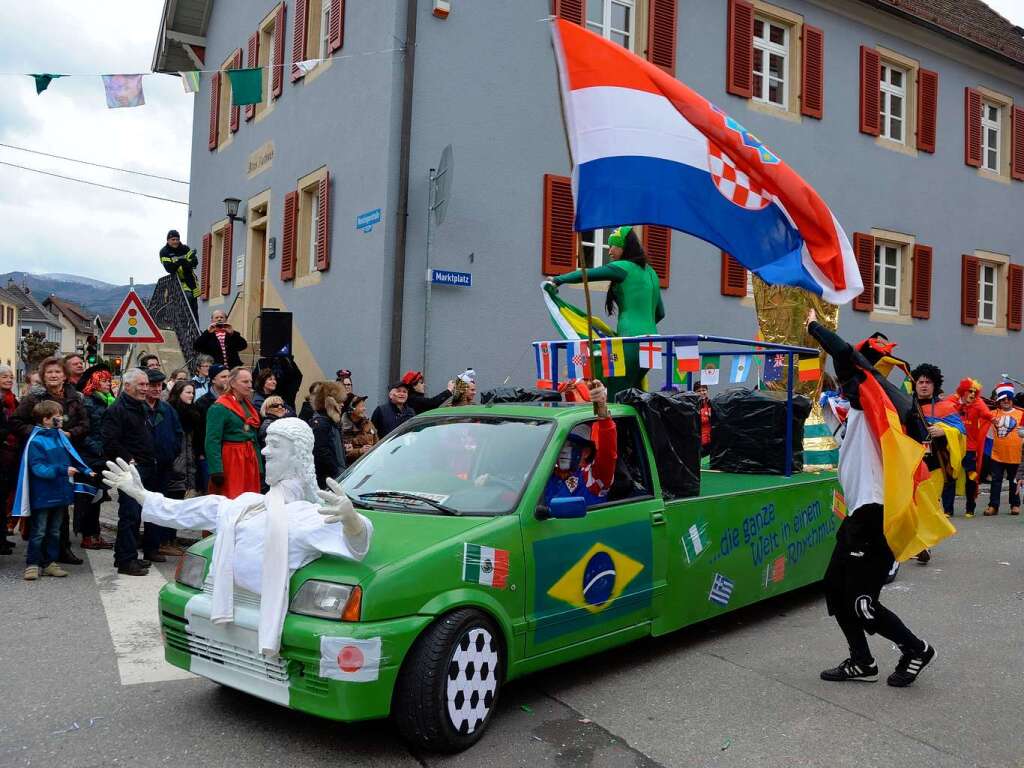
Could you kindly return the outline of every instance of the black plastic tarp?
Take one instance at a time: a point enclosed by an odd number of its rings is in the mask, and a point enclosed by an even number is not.
[[[616,394],[616,402],[633,406],[638,412],[647,430],[665,498],[670,499],[699,496],[700,490],[700,418],[698,397],[694,393],[646,392],[639,389],[629,389]]]
[[[785,474],[786,393],[754,391],[744,389],[723,392],[712,397],[712,435],[709,468],[728,472],[758,474]],[[804,423],[811,410],[811,403],[805,396],[793,395],[792,472],[802,471]]]

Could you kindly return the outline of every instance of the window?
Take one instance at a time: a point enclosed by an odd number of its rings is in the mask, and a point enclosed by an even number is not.
[[[901,284],[901,277],[903,254],[903,249],[900,245],[876,240],[875,247],[874,278],[874,306],[876,310],[896,313],[900,311]]]
[[[326,168],[322,168],[299,180],[297,190],[286,195],[284,215],[282,262],[282,279],[311,278],[300,282],[299,286],[314,284],[320,279],[320,273],[328,269],[330,262],[329,238],[330,226],[329,220],[330,174]]]
[[[230,80],[227,74],[227,70],[241,67],[242,57],[241,49],[236,49],[223,63],[220,69],[219,102],[217,110],[217,147],[222,148],[229,142],[232,134],[238,130],[239,126],[240,108],[232,105],[232,90]]]
[[[223,270],[223,261],[224,235],[227,224],[221,221],[212,231],[211,249],[208,257],[209,263],[209,299],[221,299],[221,278]],[[208,271],[204,269],[204,275]]]
[[[636,52],[636,10],[634,0],[587,0],[586,9],[586,27],[592,31],[632,51]]]
[[[981,261],[978,276],[978,324],[985,326],[995,326],[997,315],[997,279],[999,270],[997,265]]]
[[[279,5],[267,15],[260,25],[258,35],[258,53],[257,64],[262,70],[262,100],[255,108],[255,115],[257,119],[271,107],[275,80],[279,82],[281,78],[279,63],[276,59],[279,42],[278,18],[281,12]]]
[[[590,268],[598,267],[607,264],[609,247],[607,243],[607,238],[613,230],[598,229],[579,233],[583,254],[583,263],[585,267]]]
[[[308,273],[316,272],[317,258],[317,233],[319,228],[320,208],[320,199],[318,187],[314,187],[310,190],[303,190],[303,203],[309,212],[309,227],[307,235]]]
[[[330,24],[331,2],[322,2],[322,6],[320,14],[318,58],[322,60],[328,58],[330,51]]]
[[[1000,159],[1000,154],[1002,115],[1003,110],[1001,106],[984,100],[982,107],[982,168],[999,174],[1001,168]]]
[[[907,97],[907,74],[905,70],[884,62],[880,66],[880,136],[899,143],[905,143],[907,134],[905,122]]]
[[[760,17],[755,17],[754,25],[753,74],[753,100],[775,105],[785,109],[788,105],[788,67],[790,31],[788,27]]]

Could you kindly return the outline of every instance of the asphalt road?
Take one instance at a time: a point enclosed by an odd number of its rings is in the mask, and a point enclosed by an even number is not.
[[[155,607],[140,599],[138,636],[109,625],[103,599],[123,612],[133,608],[121,580],[109,564],[109,552],[73,569],[70,578],[22,582],[24,545],[0,563],[0,766],[90,766],[340,766],[604,766],[841,767],[962,768],[966,766],[1024,766],[1024,519],[1007,517],[955,519],[960,533],[935,551],[931,565],[905,564],[896,582],[883,592],[883,600],[937,648],[937,658],[912,688],[897,690],[883,684],[829,684],[818,680],[818,671],[845,658],[845,646],[816,589],[807,589],[659,639],[644,641],[508,685],[486,737],[473,749],[456,757],[412,754],[388,721],[343,726],[293,712],[197,678],[161,679],[174,670],[146,655],[156,641]],[[872,645],[884,679],[899,657],[890,644],[874,637]],[[171,567],[161,566],[162,576],[172,578]]]

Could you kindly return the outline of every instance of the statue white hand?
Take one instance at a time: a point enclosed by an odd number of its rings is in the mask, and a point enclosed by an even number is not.
[[[107,461],[107,469],[103,471],[103,481],[111,489],[127,495],[140,503],[144,503],[147,492],[144,488],[137,468],[123,459],[118,457],[117,462]]]
[[[340,484],[331,478],[327,478],[328,490],[319,490],[318,494],[324,504],[319,511],[324,517],[324,523],[329,524],[340,522],[346,537],[352,539],[360,537],[365,532],[365,525],[363,519],[356,511],[351,501]]]

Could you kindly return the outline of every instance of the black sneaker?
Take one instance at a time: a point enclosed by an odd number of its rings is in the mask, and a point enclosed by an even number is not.
[[[894,672],[887,679],[888,685],[895,687],[906,687],[912,684],[923,669],[935,657],[935,649],[925,642],[925,649],[919,654],[915,654],[904,652],[899,661]]]
[[[916,558],[920,563],[925,564],[929,562],[931,558],[930,552],[927,548],[917,554]]]
[[[853,680],[857,681],[874,682],[878,680],[879,674],[877,665],[873,663],[867,664],[856,664],[851,659],[847,659],[836,667],[822,671],[820,675],[822,680],[840,682]]]
[[[148,569],[142,566],[136,561],[129,561],[126,565],[120,566],[116,569],[119,574],[133,576],[143,576],[149,573]]]

